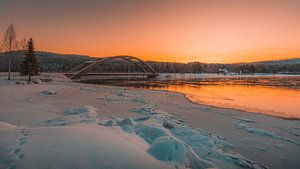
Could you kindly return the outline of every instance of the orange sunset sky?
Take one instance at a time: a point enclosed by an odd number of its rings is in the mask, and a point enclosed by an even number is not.
[[[98,57],[114,55],[132,55],[147,60],[185,62],[195,61],[206,62],[221,62],[225,63],[292,58],[300,57],[300,0],[0,0],[0,31],[2,35],[10,22],[15,25],[18,38],[27,37],[33,37],[37,50],[48,51],[62,53],[83,54]]]

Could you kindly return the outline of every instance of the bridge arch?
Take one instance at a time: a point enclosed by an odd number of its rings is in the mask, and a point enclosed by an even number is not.
[[[143,73],[137,74],[132,73],[132,74],[129,73],[125,75],[143,75],[149,77],[155,77],[158,75],[154,70],[152,67],[142,60],[136,57],[132,56],[120,55],[122,56],[116,56],[99,58],[89,61],[86,62],[74,68],[67,73],[65,75],[71,78],[72,79],[80,79],[82,75],[83,76],[88,74],[88,72],[98,65],[100,63],[106,62],[107,61],[116,59],[120,59],[131,62],[132,63],[140,69]],[[101,75],[105,75],[105,72],[104,74]],[[118,74],[121,75],[123,74]]]

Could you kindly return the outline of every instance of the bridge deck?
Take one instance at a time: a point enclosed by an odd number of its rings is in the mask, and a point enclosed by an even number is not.
[[[89,73],[82,75],[85,76],[143,76],[154,77],[158,76],[158,74],[148,73]],[[64,75],[67,75],[65,76],[70,77],[74,75],[76,73],[64,73]]]

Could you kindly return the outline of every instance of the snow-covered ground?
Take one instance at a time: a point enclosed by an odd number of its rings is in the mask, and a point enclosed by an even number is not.
[[[1,77],[0,82],[0,168],[14,169],[23,168],[161,168],[266,168],[299,168],[300,164],[299,158],[300,154],[300,122],[249,113],[228,109],[215,108],[207,106],[194,104],[185,99],[182,94],[163,91],[155,91],[140,89],[83,84],[71,82],[60,75],[50,75],[55,81],[36,84],[25,84],[19,83],[15,80],[10,82]]]

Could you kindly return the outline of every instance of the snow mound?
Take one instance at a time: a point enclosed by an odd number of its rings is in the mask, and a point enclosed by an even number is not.
[[[91,106],[83,106],[81,107],[77,107],[69,109],[64,112],[64,115],[79,115],[80,119],[80,122],[96,122],[98,121],[97,116],[97,109]]]
[[[62,126],[79,123],[98,123],[97,113],[97,109],[91,106],[81,106],[83,107],[78,107],[70,108],[64,111],[62,115],[63,115],[62,117],[58,117],[53,119],[46,120],[44,123],[48,126]]]
[[[0,131],[13,129],[17,129],[19,127],[12,124],[5,122],[1,122],[0,120]]]
[[[217,167],[218,168],[261,168],[254,163],[239,154],[231,154],[230,151],[233,147],[233,145],[225,141],[224,137],[215,135],[199,129],[197,130],[192,129],[184,124],[179,120],[170,116],[166,113],[163,114],[159,113],[153,113],[136,119],[128,118],[116,120],[111,120],[101,123],[101,125],[108,126],[119,126],[124,132],[137,135],[144,139],[149,145],[147,152],[156,159],[166,162],[172,165],[176,168],[190,168],[194,169],[211,168]],[[152,109],[149,110],[156,112]]]
[[[0,140],[0,169],[41,169],[45,168],[60,169],[73,169],[77,168],[88,169],[94,169],[98,168],[109,169],[166,169],[174,168],[167,163],[165,163],[154,158],[147,152],[148,144],[138,136],[121,132],[116,128],[108,128],[95,125],[88,125],[78,124],[80,125],[56,126],[32,127],[31,126],[30,135],[26,136],[23,134],[20,135],[21,138],[15,138],[15,134],[9,134],[4,132],[0,132],[0,137],[5,139]],[[30,131],[21,130],[26,133]],[[13,139],[19,139],[14,141]],[[4,142],[3,140],[8,140]]]

